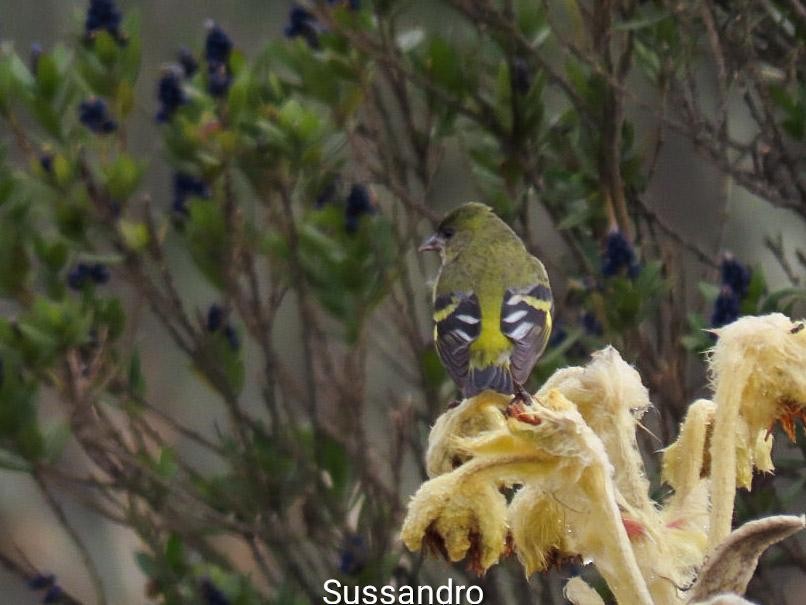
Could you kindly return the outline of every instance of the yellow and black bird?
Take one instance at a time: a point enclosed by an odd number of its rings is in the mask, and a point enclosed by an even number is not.
[[[421,245],[420,251],[435,250],[440,252],[442,263],[433,292],[436,349],[443,364],[466,399],[489,389],[504,394],[523,394],[522,387],[545,348],[551,331],[553,304],[549,280],[543,264],[528,252],[518,235],[486,205],[472,202],[463,205],[448,214],[440,223],[436,232]]]

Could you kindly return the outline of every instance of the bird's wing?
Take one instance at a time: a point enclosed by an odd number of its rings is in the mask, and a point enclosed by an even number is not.
[[[454,382],[461,387],[466,384],[470,358],[470,344],[477,339],[481,331],[481,310],[476,294],[472,293],[450,293],[437,296],[434,302],[434,319],[435,323],[434,334],[438,355]]]
[[[510,369],[513,379],[519,384],[524,384],[536,362],[545,348],[551,331],[553,304],[551,290],[547,285],[542,283],[531,286],[507,289],[503,299],[501,311],[501,331],[513,342],[513,350],[510,356]]]

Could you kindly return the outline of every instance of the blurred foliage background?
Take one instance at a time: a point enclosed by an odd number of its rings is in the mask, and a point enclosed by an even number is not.
[[[1,582],[10,602],[318,603],[326,577],[348,583],[443,583],[446,574],[482,585],[490,603],[561,603],[562,579],[584,570],[569,564],[527,581],[517,565],[502,564],[479,580],[461,568],[406,553],[396,539],[406,500],[424,478],[423,453],[429,427],[455,394],[432,348],[427,284],[437,264],[413,251],[443,211],[471,198],[491,204],[547,265],[556,297],[555,332],[530,386],[535,387],[559,366],[583,364],[591,352],[611,342],[638,368],[656,404],[641,443],[651,469],[656,451],[672,440],[688,403],[705,391],[702,356],[715,337],[704,331],[746,314],[779,311],[803,317],[806,273],[806,16],[801,2],[540,2],[527,0],[345,1],[303,4],[261,1],[83,2],[2,0],[0,65],[0,432]],[[779,438],[776,477],[759,477],[737,507],[743,519],[803,508],[805,437],[800,427],[791,442]],[[792,539],[767,554],[748,596],[765,602],[798,603],[806,562],[802,544]]]

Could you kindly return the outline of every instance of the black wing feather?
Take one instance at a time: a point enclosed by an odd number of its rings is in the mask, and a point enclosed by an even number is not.
[[[513,343],[513,350],[510,356],[510,371],[515,382],[522,385],[526,382],[535,364],[546,347],[550,332],[551,321],[548,316],[553,308],[552,295],[550,290],[544,283],[524,288],[511,288],[506,291],[502,305],[501,320],[501,330]],[[536,306],[550,307],[541,309]]]
[[[435,312],[436,316],[450,306],[455,306],[452,312],[435,324],[435,337],[437,353],[450,376],[468,397],[465,391],[468,380],[470,353],[469,349],[472,342],[478,338],[481,330],[481,310],[476,295],[472,293],[455,293],[438,297],[435,301]]]

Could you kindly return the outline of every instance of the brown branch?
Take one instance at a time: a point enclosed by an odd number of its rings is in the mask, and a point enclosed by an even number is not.
[[[83,565],[88,573],[94,588],[98,605],[107,604],[103,580],[91,556],[87,546],[67,516],[61,504],[50,491],[39,469],[34,469],[32,476],[35,482],[49,507],[54,514],[59,524],[77,549]]]

